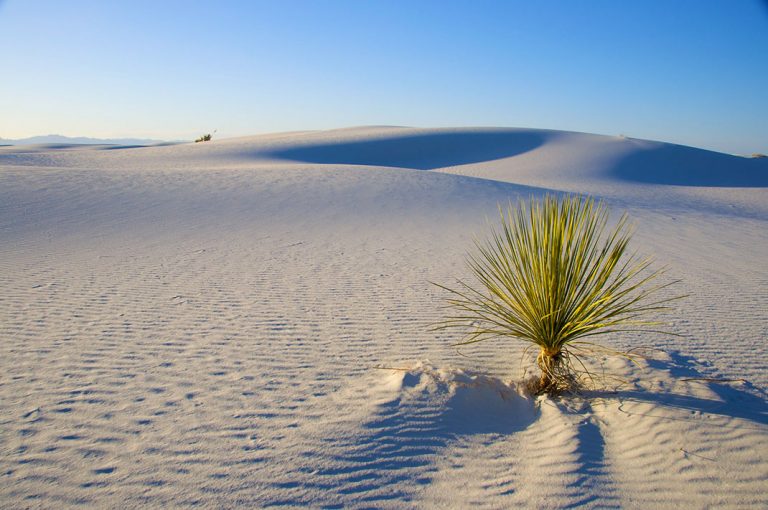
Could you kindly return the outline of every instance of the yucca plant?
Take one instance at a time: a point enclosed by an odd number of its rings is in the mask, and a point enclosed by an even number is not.
[[[494,337],[515,338],[539,347],[536,362],[542,374],[535,385],[535,393],[554,393],[578,388],[585,374],[590,374],[580,356],[611,351],[590,341],[589,337],[620,331],[649,330],[660,323],[646,320],[647,314],[668,308],[667,303],[682,296],[660,297],[659,291],[677,282],[658,283],[658,278],[665,270],[650,271],[651,259],[626,252],[632,231],[625,213],[613,228],[608,228],[608,212],[603,202],[577,196],[567,196],[561,199],[548,194],[543,200],[531,199],[514,207],[510,205],[505,214],[500,206],[501,228],[493,230],[487,242],[475,241],[477,252],[468,256],[468,264],[477,283],[472,285],[459,280],[457,290],[436,284],[452,294],[447,303],[456,312],[437,325],[435,329],[462,328],[468,335],[459,345],[475,343]]]

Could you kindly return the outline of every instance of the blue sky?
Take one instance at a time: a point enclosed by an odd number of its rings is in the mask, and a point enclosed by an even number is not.
[[[218,138],[270,132],[369,125],[542,127],[662,140],[736,153],[768,152],[768,6],[761,0],[606,0],[574,1],[330,0],[214,1],[0,0],[0,51],[3,57],[0,84],[0,137],[14,138],[53,133],[75,136],[186,139],[217,129]]]

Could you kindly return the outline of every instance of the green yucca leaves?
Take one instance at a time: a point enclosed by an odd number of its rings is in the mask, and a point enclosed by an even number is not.
[[[663,270],[649,271],[651,260],[626,253],[632,232],[625,214],[614,227],[608,229],[608,212],[603,203],[577,196],[557,197],[548,195],[542,201],[534,200],[507,209],[506,216],[500,206],[501,228],[493,231],[488,242],[475,241],[477,252],[468,257],[468,264],[477,282],[474,286],[459,280],[457,290],[437,284],[452,294],[448,304],[457,312],[438,325],[436,329],[459,327],[468,330],[464,345],[495,337],[514,337],[539,346],[538,364],[542,371],[541,391],[555,391],[574,384],[572,357],[584,367],[574,349],[592,344],[584,338],[617,331],[646,330],[659,323],[646,320],[647,314],[667,308],[666,303],[679,297],[656,298],[657,292],[676,282],[656,283]]]

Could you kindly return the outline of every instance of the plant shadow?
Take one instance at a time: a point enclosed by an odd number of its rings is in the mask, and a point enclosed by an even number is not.
[[[582,508],[586,505],[592,505],[599,502],[603,506],[610,506],[609,502],[617,501],[606,465],[606,442],[602,431],[598,423],[590,418],[580,419],[575,433],[576,445],[574,462],[577,467],[574,480],[568,485],[577,489],[577,496],[570,501],[564,504],[564,508]],[[561,411],[566,414],[585,416],[592,412],[591,407],[587,406],[578,413],[560,406]]]
[[[343,506],[352,501],[376,507],[395,500],[400,504],[411,503],[419,487],[430,483],[433,475],[438,469],[436,462],[442,451],[451,445],[477,439],[489,444],[517,431],[525,429],[537,419],[539,413],[533,400],[520,395],[512,387],[494,379],[476,376],[442,378],[428,372],[419,373],[409,372],[402,375],[402,386],[393,399],[377,404],[374,413],[363,423],[362,428],[352,437],[336,435],[330,448],[333,467],[318,470],[312,482],[326,493],[334,493],[334,500]]]
[[[702,365],[696,359],[674,351],[669,353],[669,360],[646,359],[649,368],[666,372],[677,382],[685,382],[697,385],[701,385],[700,389],[706,390],[712,397],[703,397],[671,391],[664,392],[635,389],[619,389],[614,392],[592,392],[586,396],[595,397],[617,398],[623,402],[630,401],[650,403],[665,407],[705,414],[712,414],[732,418],[737,418],[763,425],[768,424],[768,393],[745,380],[711,378],[703,375],[697,367]]]

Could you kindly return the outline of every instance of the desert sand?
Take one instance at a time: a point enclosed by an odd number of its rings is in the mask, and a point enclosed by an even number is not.
[[[631,138],[531,129],[429,129],[366,127],[319,132],[297,132],[158,147],[72,146],[0,146],[0,508],[267,507],[398,508],[768,508],[768,161]],[[445,293],[430,283],[468,277],[464,256],[497,219],[497,206],[553,192],[588,194],[606,201],[616,216],[626,211],[637,226],[632,245],[682,281],[675,290],[689,295],[665,318],[673,335],[616,333],[601,340],[615,350],[639,349],[637,365],[623,358],[600,359],[606,374],[604,388],[576,397],[525,397],[517,389],[527,365],[520,362],[525,344],[491,340],[457,350],[458,333],[429,330],[444,315]]]

